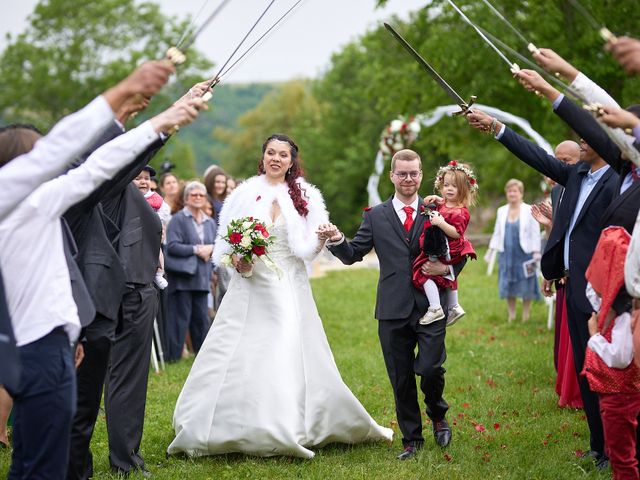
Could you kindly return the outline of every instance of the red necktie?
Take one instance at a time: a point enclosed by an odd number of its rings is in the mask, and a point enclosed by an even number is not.
[[[411,206],[406,206],[402,208],[406,214],[406,217],[403,225],[406,232],[410,231],[414,221],[412,215],[415,209]]]

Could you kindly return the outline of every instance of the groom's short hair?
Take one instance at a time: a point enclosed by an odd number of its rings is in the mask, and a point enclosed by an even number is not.
[[[414,151],[409,149],[404,149],[396,152],[393,156],[391,162],[391,171],[394,172],[395,170],[396,163],[398,160],[405,161],[409,161],[418,160],[421,171],[422,167],[421,157]]]

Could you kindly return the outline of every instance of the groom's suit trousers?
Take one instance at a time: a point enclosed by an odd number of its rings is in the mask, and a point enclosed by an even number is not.
[[[379,320],[378,333],[388,374],[394,394],[398,424],[403,435],[403,444],[413,441],[423,441],[420,404],[419,403],[415,375],[420,376],[420,388],[424,396],[427,414],[432,421],[438,421],[444,418],[449,407],[443,396],[445,381],[445,370],[442,366],[446,358],[445,343],[446,323],[443,319],[428,325],[421,325],[417,322],[423,314],[415,307],[409,318],[393,320]],[[417,355],[413,352],[418,345]]]

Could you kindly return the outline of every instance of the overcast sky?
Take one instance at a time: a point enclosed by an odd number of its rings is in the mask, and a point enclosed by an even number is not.
[[[301,77],[315,77],[327,68],[332,53],[339,51],[340,47],[357,38],[383,20],[396,13],[405,20],[409,13],[425,6],[430,0],[390,0],[384,9],[374,10],[375,0],[303,0],[294,12],[258,46],[256,52],[247,57],[228,77],[228,82],[277,81]],[[252,24],[269,2],[268,0],[231,0],[220,14],[197,39],[195,45],[220,67]],[[5,32],[20,33],[26,26],[26,20],[38,0],[3,0],[4,6],[0,22],[0,50],[6,46]],[[188,14],[195,15],[206,0],[155,0],[167,16],[176,15],[183,18]],[[293,4],[296,0],[276,0],[271,9],[244,45],[249,46]],[[221,0],[208,0],[199,20],[203,19],[220,4]]]

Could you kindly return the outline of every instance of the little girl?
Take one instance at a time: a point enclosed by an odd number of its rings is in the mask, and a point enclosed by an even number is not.
[[[424,291],[429,301],[429,309],[419,322],[423,326],[445,318],[440,301],[439,288],[446,289],[448,312],[447,325],[452,325],[466,313],[458,302],[457,281],[452,275],[442,276],[433,276],[424,274],[421,267],[425,262],[438,260],[447,265],[455,265],[468,256],[475,259],[476,255],[471,244],[464,236],[470,217],[468,207],[475,203],[478,185],[474,174],[468,166],[453,160],[438,170],[435,182],[435,189],[441,193],[442,197],[434,196],[428,198],[438,201],[435,210],[421,212],[429,217],[424,226],[420,241],[422,251],[413,263],[413,282],[415,287]],[[437,238],[437,231],[429,231],[429,229],[440,229],[446,236],[444,252],[434,255],[432,241]]]

